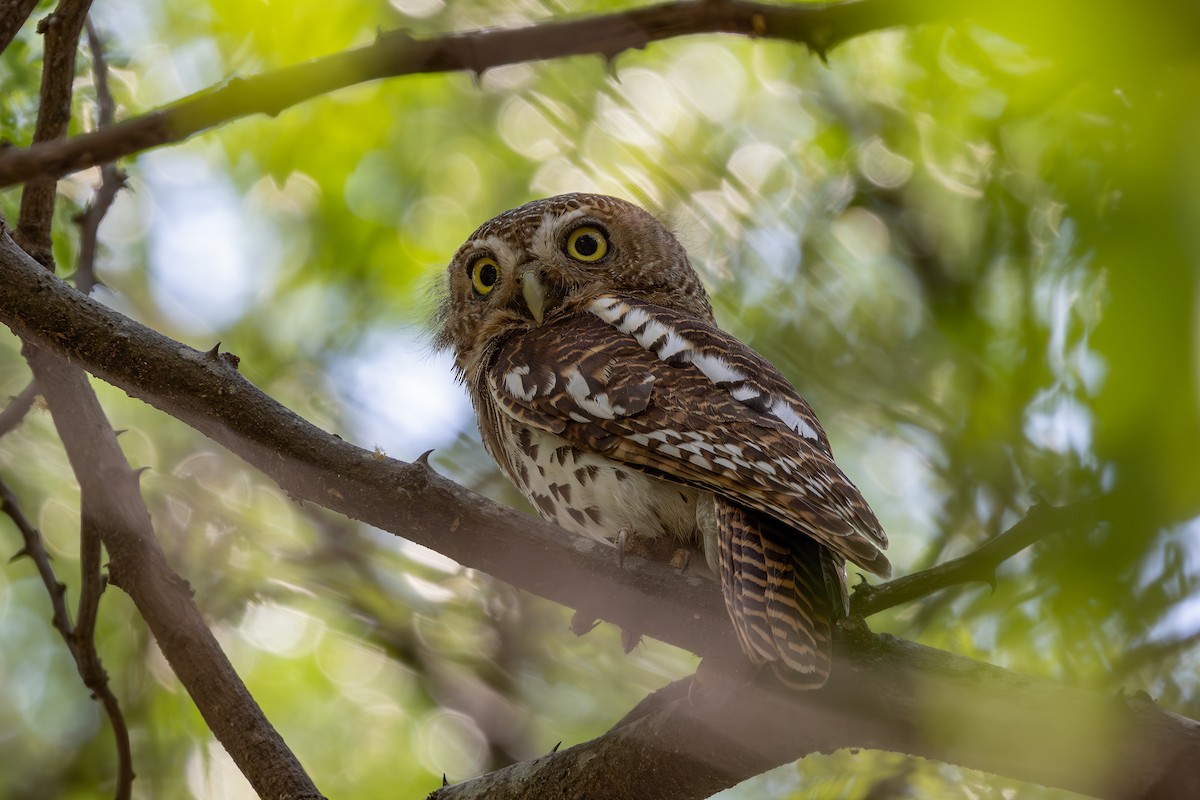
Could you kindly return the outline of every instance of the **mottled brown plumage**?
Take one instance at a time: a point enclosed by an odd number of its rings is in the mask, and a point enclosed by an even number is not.
[[[834,463],[827,438],[809,406],[774,367],[744,344],[717,328],[706,295],[677,240],[646,211],[616,198],[577,194],[537,201],[495,217],[472,235],[451,262],[438,342],[454,350],[458,373],[469,389],[486,449],[542,516],[582,535],[612,541],[622,529],[639,538],[699,547],[722,583],[727,608],[745,653],[754,663],[771,663],[783,679],[796,686],[820,686],[830,671],[830,625],[843,611],[845,559],[886,577],[886,537],[860,493]]]

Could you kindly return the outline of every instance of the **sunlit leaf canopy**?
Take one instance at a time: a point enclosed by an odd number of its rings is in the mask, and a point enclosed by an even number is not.
[[[1111,520],[1096,531],[1053,538],[1002,567],[995,585],[950,593],[873,617],[872,627],[1027,673],[1105,689],[1144,689],[1181,714],[1200,715],[1200,606],[1193,597],[1200,574],[1196,299],[1200,217],[1200,86],[1186,20],[1119,4],[1065,3],[1035,9],[1021,3],[980,17],[864,35],[818,58],[795,44],[715,36],[678,39],[622,54],[367,83],[267,117],[239,121],[126,163],[132,179],[101,229],[101,300],[201,350],[221,340],[254,383],[321,427],[408,461],[432,446],[437,470],[510,505],[523,502],[490,465],[447,359],[429,346],[433,291],[452,252],[481,221],[531,198],[580,189],[617,194],[650,207],[680,235],[709,288],[721,323],[779,365],[820,414],[838,457],[884,520],[900,574],[961,554],[1015,522],[1032,503],[1112,495]],[[258,473],[176,421],[95,382],[144,490],[161,541],[265,711],[328,796],[418,796],[438,785],[599,734],[648,691],[695,668],[695,658],[650,640],[626,657],[608,625],[578,639],[567,630],[568,613],[394,538],[290,500]],[[222,81],[367,43],[383,28],[423,35],[630,8],[634,3],[589,3],[392,1],[169,4],[98,1],[93,14],[106,39],[121,119]],[[5,754],[0,796],[86,798],[113,780],[108,732],[50,624],[46,594],[26,560],[0,570],[0,738]],[[251,792],[191,705],[121,591],[106,592],[97,639],[133,729],[139,797],[243,797]],[[723,797],[862,797],[877,780],[904,771],[919,797],[967,786],[978,796],[1063,796],[1013,781],[889,754],[813,756],[729,790]],[[79,494],[47,413],[37,412],[0,442],[0,469],[44,535],[74,598]],[[0,126],[13,144],[28,145],[36,112],[41,42],[28,25],[0,62]],[[60,266],[73,264],[78,237],[72,223],[96,181],[94,169],[63,181],[54,242]],[[0,338],[0,395],[15,395],[29,381],[16,338]],[[97,116],[89,60],[81,54],[72,131],[91,130]],[[5,190],[0,208],[13,221],[20,191]]]

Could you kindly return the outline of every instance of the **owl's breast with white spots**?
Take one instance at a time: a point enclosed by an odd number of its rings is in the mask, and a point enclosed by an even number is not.
[[[612,541],[623,528],[631,535],[652,539],[667,536],[684,543],[693,543],[697,540],[696,505],[701,492],[693,488],[652,477],[595,453],[575,447],[561,437],[535,429],[514,421],[504,420],[499,437],[511,466],[510,478],[522,492],[540,516],[568,530],[597,540]]]

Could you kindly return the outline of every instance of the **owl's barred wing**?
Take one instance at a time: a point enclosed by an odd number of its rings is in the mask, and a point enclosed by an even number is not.
[[[891,566],[881,552],[888,542],[871,509],[834,462],[824,433],[809,407],[771,364],[733,337],[708,324],[661,307],[628,298],[601,296],[579,313],[511,338],[498,349],[488,369],[488,387],[500,407],[515,419],[658,477],[699,487],[769,515],[806,534],[864,568],[886,578]]]

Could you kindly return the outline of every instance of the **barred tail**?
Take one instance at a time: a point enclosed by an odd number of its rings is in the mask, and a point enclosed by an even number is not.
[[[754,664],[770,663],[782,682],[797,689],[820,688],[829,676],[831,660],[831,619],[836,613],[826,577],[838,581],[838,590],[842,592],[840,570],[827,570],[827,549],[815,540],[770,517],[717,496],[716,503],[721,579],[725,603],[743,650]]]

